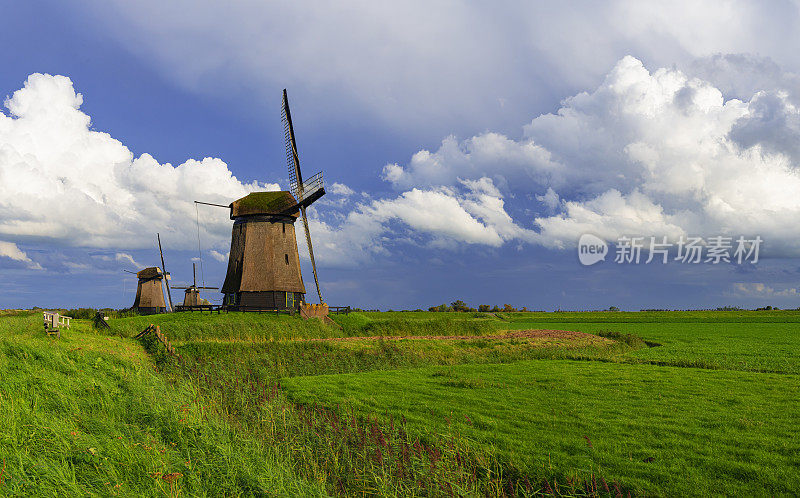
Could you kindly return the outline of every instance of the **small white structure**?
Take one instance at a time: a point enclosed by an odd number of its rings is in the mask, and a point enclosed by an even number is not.
[[[52,335],[54,334],[60,337],[60,328],[70,328],[70,323],[71,317],[63,316],[56,312],[43,312],[44,327],[47,334]]]

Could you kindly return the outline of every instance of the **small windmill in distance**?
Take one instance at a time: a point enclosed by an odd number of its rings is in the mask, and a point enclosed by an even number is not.
[[[299,310],[306,294],[302,278],[294,224],[298,217],[302,215],[315,283],[320,302],[323,303],[306,212],[306,208],[325,194],[322,172],[303,180],[286,90],[283,90],[282,119],[284,125],[286,154],[289,172],[290,191],[254,192],[225,206],[218,204],[194,201],[199,204],[230,208],[230,219],[234,220],[227,274],[221,290],[224,295],[224,306],[229,310],[252,311],[274,309]]]
[[[172,286],[171,289],[185,289],[185,295],[182,307],[184,309],[205,305],[199,297],[199,291],[202,290],[218,289],[218,287],[198,286],[196,284],[196,264],[192,262],[193,268],[193,284],[190,286]]]
[[[157,239],[161,262],[161,267],[151,267],[145,268],[138,272],[134,272],[129,270],[122,271],[136,275],[138,279],[136,296],[132,308],[143,314],[152,314],[168,312],[173,310],[171,295],[169,291],[169,281],[171,277],[170,273],[166,271],[160,238],[160,234],[157,234]],[[164,280],[166,280],[166,289],[169,306],[168,308],[164,298],[164,286],[162,285]]]
[[[137,276],[138,280],[136,295],[132,308],[139,313],[145,315],[163,313],[168,311],[165,303],[162,282],[164,274],[160,267],[149,267],[137,272],[122,270],[125,272],[133,274]]]

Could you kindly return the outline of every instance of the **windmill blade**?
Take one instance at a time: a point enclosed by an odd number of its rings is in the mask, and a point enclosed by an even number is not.
[[[168,281],[170,277],[168,272],[166,271],[165,266],[162,248],[160,239],[160,235],[161,234],[157,233],[157,237],[162,266],[162,270],[164,274],[165,279],[167,283],[166,287],[170,310],[171,312],[173,309],[173,303],[171,298],[170,287]]]
[[[220,289],[217,287],[213,287],[202,286],[198,287],[195,288],[199,289],[206,289],[213,290]]]
[[[315,261],[309,228],[308,220],[305,207],[301,207],[302,216],[305,232],[306,240],[309,252],[315,283],[319,298],[321,304],[324,302],[321,293]]]
[[[292,193],[298,201],[302,198],[303,192],[303,183],[296,143],[286,89],[283,90],[282,111],[282,121],[284,125],[285,145],[290,184],[290,189]]]
[[[290,184],[290,188],[296,199],[300,208],[303,220],[307,244],[311,261],[315,283],[319,298],[322,304],[323,298],[321,294],[313,250],[306,211],[307,204],[302,203],[305,197],[305,186],[302,177],[295,136],[288,101],[287,90],[283,89],[282,112],[282,119],[284,126],[287,163],[289,174]],[[320,172],[319,174],[312,177],[315,193],[322,191],[318,194],[317,198],[325,193],[322,187],[322,176]],[[316,186],[318,182],[319,187]]]
[[[134,272],[129,270],[122,269],[124,270],[121,271],[129,273],[136,275],[137,273],[138,272]]]
[[[171,289],[188,289],[193,288],[190,286],[171,286]]]

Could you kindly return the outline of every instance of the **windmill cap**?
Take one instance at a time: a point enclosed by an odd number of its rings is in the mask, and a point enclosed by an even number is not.
[[[297,202],[289,191],[272,191],[268,192],[255,192],[232,202],[229,206],[231,210],[230,219],[238,217],[256,215],[290,215],[296,218],[298,215],[296,211],[292,214],[285,212],[291,207],[296,206]]]
[[[163,273],[161,269],[157,267],[150,267],[142,270],[137,273],[137,277],[141,279],[147,279],[159,277],[163,276]]]

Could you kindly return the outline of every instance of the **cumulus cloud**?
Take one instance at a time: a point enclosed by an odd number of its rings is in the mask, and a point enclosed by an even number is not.
[[[490,178],[484,177],[476,180],[462,180],[457,187],[413,188],[393,198],[378,199],[358,204],[341,219],[329,223],[317,216],[310,219],[310,227],[315,248],[315,256],[325,265],[348,265],[360,263],[380,254],[387,254],[392,246],[403,243],[440,248],[455,249],[465,244],[492,247],[498,247],[511,240],[531,240],[537,236],[534,232],[516,225],[505,209],[503,197]],[[298,224],[298,231],[302,234],[302,227]]]
[[[566,98],[557,113],[538,116],[524,127],[522,139],[514,140],[489,132],[459,142],[449,136],[435,152],[419,151],[406,166],[386,165],[383,176],[398,188],[413,184],[453,185],[467,178],[490,176],[505,193],[532,193],[544,215],[534,217],[537,236],[526,239],[551,247],[573,247],[578,236],[588,231],[613,240],[622,235],[668,235],[672,240],[684,234],[710,236],[722,234],[762,236],[766,253],[800,255],[800,243],[787,229],[800,214],[797,140],[800,136],[800,109],[788,91],[757,92],[747,100],[725,99],[722,92],[707,81],[687,75],[672,67],[649,72],[640,61],[628,55],[617,63],[598,88]]]
[[[17,261],[25,264],[27,268],[35,270],[42,270],[43,268],[39,263],[35,262],[23,251],[14,243],[2,241],[0,241],[0,257],[8,258],[14,261]]]
[[[394,163],[386,165],[383,170],[383,179],[392,183],[396,188],[401,189],[413,186],[427,186],[452,184],[459,178],[491,177],[503,184],[512,181],[521,181],[528,182],[532,179],[541,184],[552,183],[564,166],[553,161],[550,152],[530,140],[515,141],[495,132],[487,132],[460,142],[453,136],[449,136],[443,140],[439,148],[434,152],[422,150],[414,154],[408,164],[404,167]]]
[[[23,86],[4,102],[9,114],[0,112],[0,235],[67,245],[104,248],[131,248],[152,247],[154,231],[160,231],[170,248],[188,247],[196,236],[194,199],[225,203],[259,188],[277,189],[277,185],[244,184],[234,176],[223,161],[215,158],[191,159],[177,166],[162,164],[146,153],[136,158],[127,147],[107,133],[91,130],[91,118],[80,110],[84,98],[74,88],[69,77],[32,73]],[[213,242],[227,238],[229,224],[223,219],[211,218],[203,225],[207,239]]]
[[[435,151],[420,150],[404,165],[393,163],[383,167],[382,177],[397,193],[385,198],[360,197],[348,186],[335,182],[317,209],[311,208],[311,229],[321,264],[351,264],[389,253],[398,244],[453,248],[475,245],[496,248],[513,241],[570,249],[580,234],[590,232],[611,240],[623,235],[669,236],[761,235],[764,255],[800,255],[800,243],[786,230],[800,214],[800,189],[795,136],[800,137],[800,108],[792,91],[776,87],[739,99],[729,99],[712,83],[670,67],[651,71],[630,55],[618,61],[597,88],[565,99],[556,113],[539,115],[524,127],[518,139],[489,131],[464,140],[448,135]],[[79,110],[82,100],[67,78],[35,74],[5,103],[11,115],[0,115],[0,208],[0,234],[100,247],[150,247],[154,227],[161,227],[169,243],[188,248],[195,240],[192,199],[226,202],[263,186],[239,182],[221,159],[190,160],[178,166],[160,164],[146,153],[135,159],[129,150],[107,134],[90,130],[90,118]],[[226,246],[230,231],[230,221],[216,210],[203,218],[204,243],[219,250]],[[216,249],[211,255],[222,263],[228,258]]]

